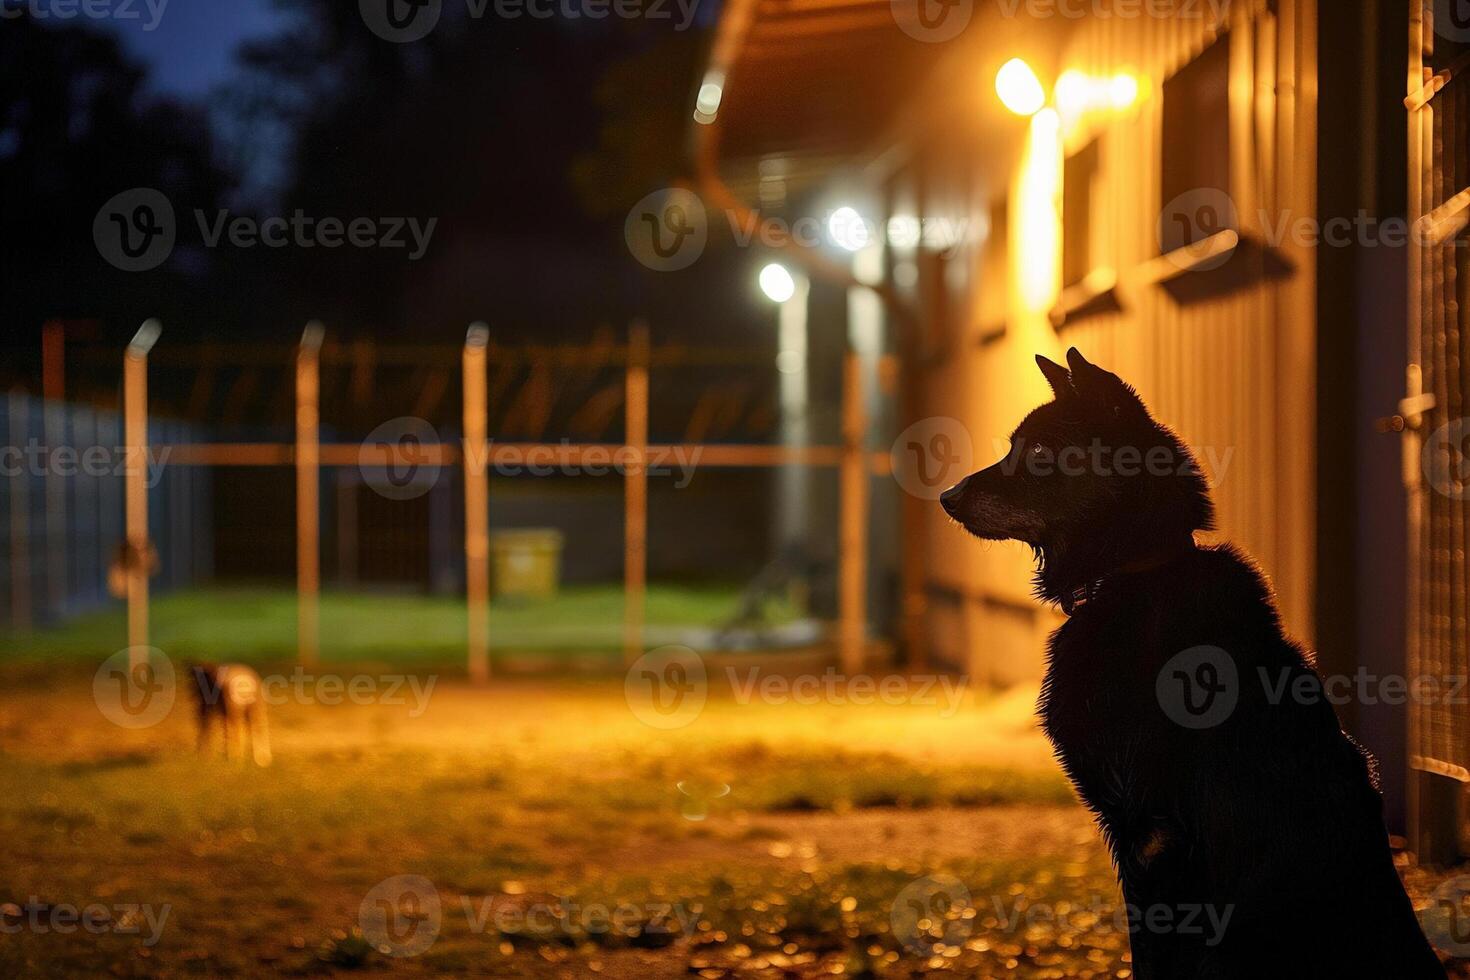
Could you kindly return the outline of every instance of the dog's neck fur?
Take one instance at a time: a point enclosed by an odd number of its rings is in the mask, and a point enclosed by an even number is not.
[[[1162,533],[1157,531],[1129,536],[1119,536],[1087,546],[1087,536],[1082,536],[1083,543],[1067,548],[1058,543],[1035,547],[1040,561],[1036,578],[1036,595],[1043,601],[1058,603],[1069,608],[1079,595],[1090,594],[1100,582],[1114,576],[1149,570],[1169,563],[1196,549],[1192,531],[1185,529]]]

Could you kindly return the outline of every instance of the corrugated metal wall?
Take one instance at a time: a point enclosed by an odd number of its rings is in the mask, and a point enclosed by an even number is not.
[[[1118,312],[1094,314],[1055,328],[1041,304],[1016,295],[1016,285],[1036,261],[1035,207],[1029,212],[1019,183],[1010,188],[1010,300],[1004,337],[981,340],[992,329],[982,296],[971,296],[975,314],[961,327],[969,333],[920,377],[926,414],[958,416],[971,431],[977,468],[1002,455],[1005,437],[1026,411],[1049,396],[1031,360],[1036,352],[1058,357],[1070,345],[1134,383],[1159,417],[1174,427],[1213,466],[1221,538],[1238,543],[1258,558],[1279,592],[1287,627],[1310,641],[1314,582],[1314,266],[1310,243],[1290,236],[1271,245],[1271,259],[1238,255],[1231,262],[1259,262],[1261,274],[1207,297],[1182,303],[1157,281],[1162,147],[1162,82],[1220,37],[1230,44],[1231,194],[1246,238],[1259,242],[1287,223],[1313,219],[1315,192],[1315,1],[1230,4],[1227,26],[1206,19],[1211,4],[1192,4],[1201,17],[1088,19],[1074,30],[1058,66],[1101,77],[1129,71],[1144,80],[1142,100],[1130,111],[1095,115],[1061,132],[1067,151],[1099,138],[1100,166],[1095,192],[1094,259],[1116,271]],[[1039,675],[1045,634],[1056,624],[1029,599],[1030,557],[1024,548],[968,541],[932,507],[925,528],[929,540],[928,633],[935,658],[969,666],[979,678],[1005,683]],[[1271,277],[1263,269],[1275,260],[1289,269]]]

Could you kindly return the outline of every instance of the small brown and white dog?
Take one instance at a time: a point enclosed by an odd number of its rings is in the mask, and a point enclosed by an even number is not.
[[[237,664],[194,664],[190,668],[198,709],[198,749],[201,753],[209,747],[211,723],[218,719],[222,729],[226,756],[233,759],[244,759],[247,737],[254,762],[261,767],[269,766],[272,760],[266,709],[260,676],[251,668]]]

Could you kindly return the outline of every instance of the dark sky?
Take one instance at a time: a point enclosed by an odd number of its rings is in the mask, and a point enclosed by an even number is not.
[[[117,36],[129,54],[146,64],[150,73],[150,88],[157,93],[202,100],[215,85],[226,82],[234,70],[234,52],[239,43],[249,38],[272,34],[287,22],[273,7],[271,0],[170,0],[153,30],[145,29],[151,19],[145,4],[139,1],[140,20],[101,19],[96,24]]]

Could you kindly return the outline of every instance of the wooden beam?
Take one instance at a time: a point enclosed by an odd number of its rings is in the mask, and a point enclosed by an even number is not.
[[[870,467],[865,462],[866,421],[862,387],[862,361],[855,351],[847,351],[844,362],[842,404],[843,458],[840,473],[839,595],[839,653],[843,672],[850,677],[862,673],[865,665],[868,492]]]
[[[489,640],[489,601],[490,585],[488,527],[488,437],[487,354],[489,331],[484,323],[476,323],[469,328],[463,353],[463,448],[465,491],[465,529],[468,673],[474,683],[484,683],[490,676]]]
[[[125,351],[124,360],[124,420],[127,451],[126,483],[127,615],[130,670],[138,670],[147,660],[146,650],[149,644],[149,577],[152,565],[148,521],[147,478],[148,428],[147,362],[149,353],[161,332],[161,324],[154,318],[143,323]]]
[[[625,664],[631,665],[643,652],[646,581],[647,485],[648,390],[648,366],[649,340],[647,324],[639,319],[630,326],[628,365],[626,370],[625,433],[629,460],[625,469],[625,573],[624,652]]]
[[[298,660],[305,667],[317,663],[319,653],[320,536],[319,531],[320,507],[319,378],[320,352],[324,331],[320,323],[313,321],[305,327],[296,358],[295,392],[297,523],[298,631]]]

